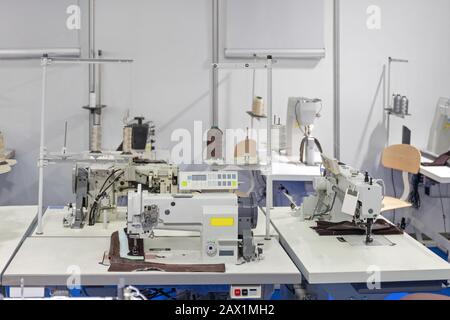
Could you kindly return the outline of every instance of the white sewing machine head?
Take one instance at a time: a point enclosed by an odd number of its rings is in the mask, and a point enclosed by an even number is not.
[[[373,179],[368,173],[364,174],[355,169],[345,165],[339,164],[337,160],[332,159],[322,156],[325,169],[325,174],[322,178],[317,178],[314,182],[315,195],[305,199],[300,209],[301,214],[306,218],[313,219],[319,217],[328,216],[335,220],[343,220],[349,218],[357,224],[366,226],[366,241],[371,242],[372,225],[379,217],[382,207],[383,193],[382,180]]]
[[[128,197],[127,226],[127,234],[133,244],[129,247],[130,255],[142,256],[143,239],[153,238],[153,232],[158,229],[167,230],[194,231],[199,232],[201,236],[201,257],[204,262],[213,263],[237,262],[240,257],[248,261],[258,257],[258,249],[253,240],[252,229],[256,228],[258,212],[255,196],[251,195],[247,198],[241,198],[228,191],[237,188],[237,172],[205,172],[203,173],[186,173],[180,174],[180,189],[187,190],[214,190],[214,192],[167,194],[152,194],[147,191],[142,191],[140,187],[135,191],[129,192]]]

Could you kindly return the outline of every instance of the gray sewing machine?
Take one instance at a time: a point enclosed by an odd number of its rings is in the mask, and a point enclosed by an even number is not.
[[[70,214],[63,221],[65,227],[76,228],[82,228],[86,223],[92,225],[105,219],[113,219],[118,213],[116,209],[119,207],[125,207],[129,190],[136,190],[138,185],[141,185],[143,189],[152,193],[165,193],[169,194],[178,192],[178,167],[162,162],[144,162],[133,160],[131,162],[122,164],[77,164],[73,170],[73,191],[76,196],[76,201]]]
[[[152,194],[138,187],[137,191],[131,191],[128,195],[127,226],[126,232],[129,239],[128,244],[129,256],[144,256],[144,239],[153,239],[154,229],[190,231],[200,232],[201,238],[201,260],[206,263],[237,263],[240,257],[247,261],[257,259],[262,251],[254,242],[252,229],[256,228],[258,212],[255,196],[251,194],[247,197],[239,197],[229,191],[236,187],[231,181],[237,181],[237,172],[203,172],[185,174],[180,181],[180,188],[184,189],[184,193],[176,194]]]
[[[318,178],[314,182],[314,188],[316,192],[314,195],[306,198],[303,203],[297,210],[301,217],[305,219],[311,219],[319,218],[332,220],[337,222],[350,219],[356,224],[362,226],[366,229],[366,244],[373,242],[372,233],[372,226],[379,216],[382,208],[383,193],[382,180],[373,179],[368,173],[364,174],[357,170],[348,166],[339,164],[337,160],[331,159],[322,155],[323,162],[325,169],[325,176]]]

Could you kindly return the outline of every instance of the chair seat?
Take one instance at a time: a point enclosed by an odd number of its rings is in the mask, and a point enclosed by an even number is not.
[[[397,198],[389,197],[385,196],[382,203],[382,208],[381,212],[385,212],[399,209],[408,208],[412,207],[412,204],[406,201]]]

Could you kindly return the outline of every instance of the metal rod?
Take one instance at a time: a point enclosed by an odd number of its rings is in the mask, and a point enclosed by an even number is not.
[[[266,57],[271,54],[273,58],[290,59],[321,59],[325,57],[326,53],[325,48],[319,48],[317,49],[225,49],[225,57],[230,58],[239,58],[243,59],[248,58],[259,58]]]
[[[213,26],[212,31],[212,60],[213,64],[219,63],[219,0],[213,0],[212,5],[212,22]],[[218,112],[219,114],[219,70],[213,67],[212,70],[212,126],[219,126]]]
[[[269,172],[267,173],[266,188],[266,239],[270,239],[271,235],[270,233],[271,225],[271,221],[270,217],[271,209],[273,205],[273,193],[272,170],[272,126],[271,121],[273,114],[272,108],[273,94],[273,80],[272,57],[268,55],[267,68],[267,164]]]
[[[235,63],[229,62],[231,63],[223,63],[213,64],[213,68],[222,69],[266,69],[268,68],[268,64],[267,62],[261,63]],[[272,60],[272,64],[277,62],[273,60]]]
[[[391,79],[392,67],[392,63],[409,63],[409,60],[403,59],[398,59],[390,57],[388,59],[388,72],[387,87],[387,91],[386,104],[384,108],[387,109],[393,108],[393,104],[392,106],[393,101],[391,101]],[[388,111],[387,118],[387,138],[386,143],[388,147],[390,144],[390,115],[391,115]]]
[[[0,49],[0,60],[26,60],[41,59],[45,55],[52,57],[57,57],[76,58],[81,56],[81,48],[41,48],[39,49]]]
[[[388,63],[388,72],[387,89],[387,104],[385,107],[386,109],[391,107],[391,66],[392,60],[389,56]]]
[[[340,159],[340,124],[341,120],[340,113],[340,63],[340,0],[334,0],[334,65],[334,156],[336,159]]]
[[[401,63],[409,63],[409,60],[405,59],[398,59],[390,57],[389,56],[389,60],[392,62]]]
[[[64,139],[63,150],[67,150],[67,139],[68,127],[68,123],[66,120],[65,122],[64,135]]]
[[[43,190],[44,186],[43,182],[44,178],[45,152],[45,115],[46,99],[47,77],[47,73],[48,59],[44,57],[41,62],[42,68],[42,81],[41,112],[40,131],[41,129],[40,142],[40,150],[38,166],[39,166],[39,180],[38,203],[38,221],[37,234],[39,235],[43,234],[43,227],[42,223],[43,211]]]
[[[127,63],[133,63],[134,61],[135,60],[127,59],[74,59],[54,58],[49,58],[49,64],[89,64],[93,65],[100,64],[108,64],[113,63],[111,64],[118,63],[116,64]]]
[[[93,59],[96,58],[95,37],[95,0],[89,0],[89,11],[88,16],[89,14],[88,35],[88,46],[89,58]],[[89,92],[94,94],[95,90],[95,68],[93,65],[89,65]]]

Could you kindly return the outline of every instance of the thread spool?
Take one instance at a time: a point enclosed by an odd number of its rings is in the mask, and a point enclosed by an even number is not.
[[[402,96],[399,94],[398,94],[394,96],[394,102],[393,109],[394,113],[398,114],[402,113],[402,106],[401,108],[402,101]]]
[[[403,96],[401,100],[401,110],[402,114],[407,115],[409,112],[409,101],[407,97],[405,96]]]
[[[123,152],[121,153],[126,154],[131,154],[132,152],[132,131],[133,133],[132,127],[131,127],[128,126],[123,128]]]
[[[101,153],[102,143],[102,137],[101,126],[99,125],[93,125],[92,128],[92,133],[90,141],[91,152],[94,153]]]
[[[255,115],[259,116],[263,116],[265,115],[264,110],[264,101],[262,97],[257,96],[257,97],[254,98],[252,108],[252,113]]]

